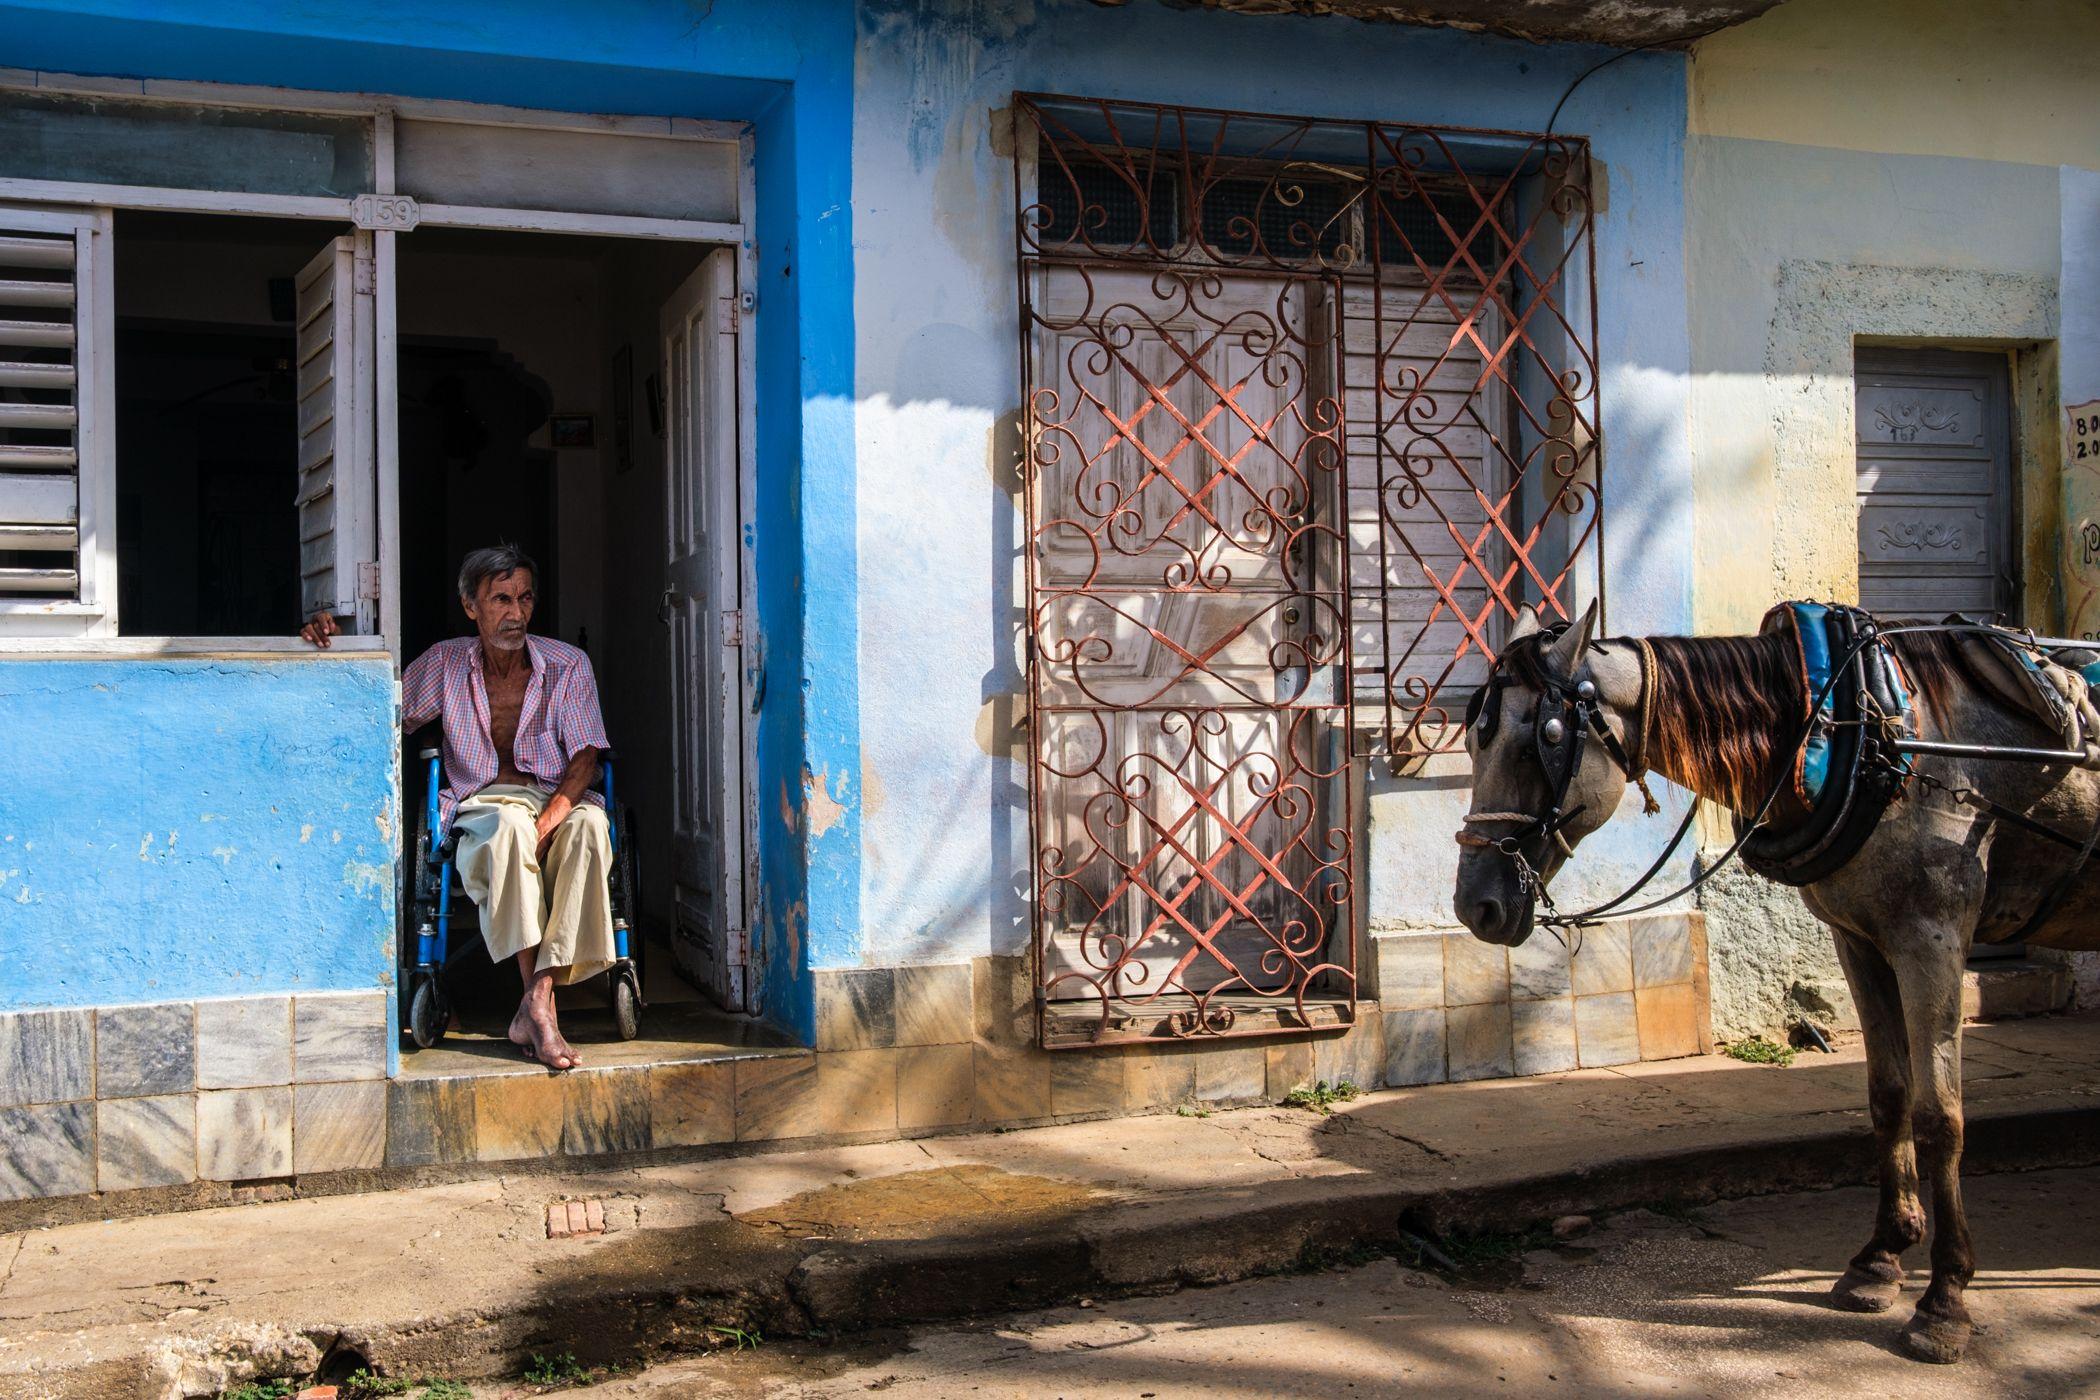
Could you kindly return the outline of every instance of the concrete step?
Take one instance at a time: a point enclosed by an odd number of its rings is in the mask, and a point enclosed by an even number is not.
[[[1973,965],[1963,975],[1963,1014],[1966,1021],[1991,1022],[2060,1012],[2069,1008],[2074,988],[2071,967],[2060,959],[2032,956]]]

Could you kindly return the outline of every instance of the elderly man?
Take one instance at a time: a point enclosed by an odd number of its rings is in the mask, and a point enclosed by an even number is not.
[[[409,732],[441,719],[445,786],[440,797],[441,820],[459,834],[456,862],[462,885],[481,911],[481,930],[493,960],[516,959],[526,990],[507,1033],[527,1056],[560,1071],[582,1063],[558,1027],[553,988],[600,973],[616,958],[608,886],[611,852],[603,799],[591,788],[606,741],[591,664],[583,651],[527,631],[535,606],[536,565],[513,546],[472,551],[462,563],[457,585],[461,602],[478,635],[439,642],[405,669],[401,720]],[[334,617],[319,613],[302,628],[301,635],[323,649],[338,629]]]

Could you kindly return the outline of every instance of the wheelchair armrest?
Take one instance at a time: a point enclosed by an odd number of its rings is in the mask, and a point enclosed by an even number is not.
[[[608,747],[597,750],[601,762],[609,762],[617,759],[617,753],[615,749]]]
[[[426,762],[438,759],[441,755],[441,749],[437,747],[427,747],[419,750],[419,759]]]

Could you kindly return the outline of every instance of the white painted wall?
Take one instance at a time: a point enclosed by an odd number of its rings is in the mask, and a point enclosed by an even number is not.
[[[1019,405],[1011,164],[994,150],[992,126],[1016,89],[1342,116],[1537,130],[1574,77],[1607,54],[1327,18],[1258,17],[1152,4],[1107,9],[1080,0],[864,3],[856,91],[854,200],[862,773],[815,775],[832,794],[862,799],[862,940],[856,961],[872,964],[940,962],[1027,948],[1029,852],[1021,712],[1019,544],[1011,464]],[[1590,133],[1609,172],[1609,200],[1597,241],[1613,627],[1623,630],[1681,630],[1690,620],[1688,336],[1683,255],[1682,59],[1644,53],[1597,73],[1569,101],[1559,129]],[[1378,926],[1446,925],[1464,788],[1410,779],[1374,789],[1367,865],[1370,916]],[[1667,829],[1629,821],[1587,847],[1568,888],[1610,886],[1647,865]]]

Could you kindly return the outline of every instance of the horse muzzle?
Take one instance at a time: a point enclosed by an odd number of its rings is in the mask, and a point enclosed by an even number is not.
[[[1470,852],[1461,862],[1460,877],[1452,905],[1457,918],[1477,939],[1490,944],[1513,946],[1523,944],[1535,927],[1536,891],[1517,879],[1479,859]]]

